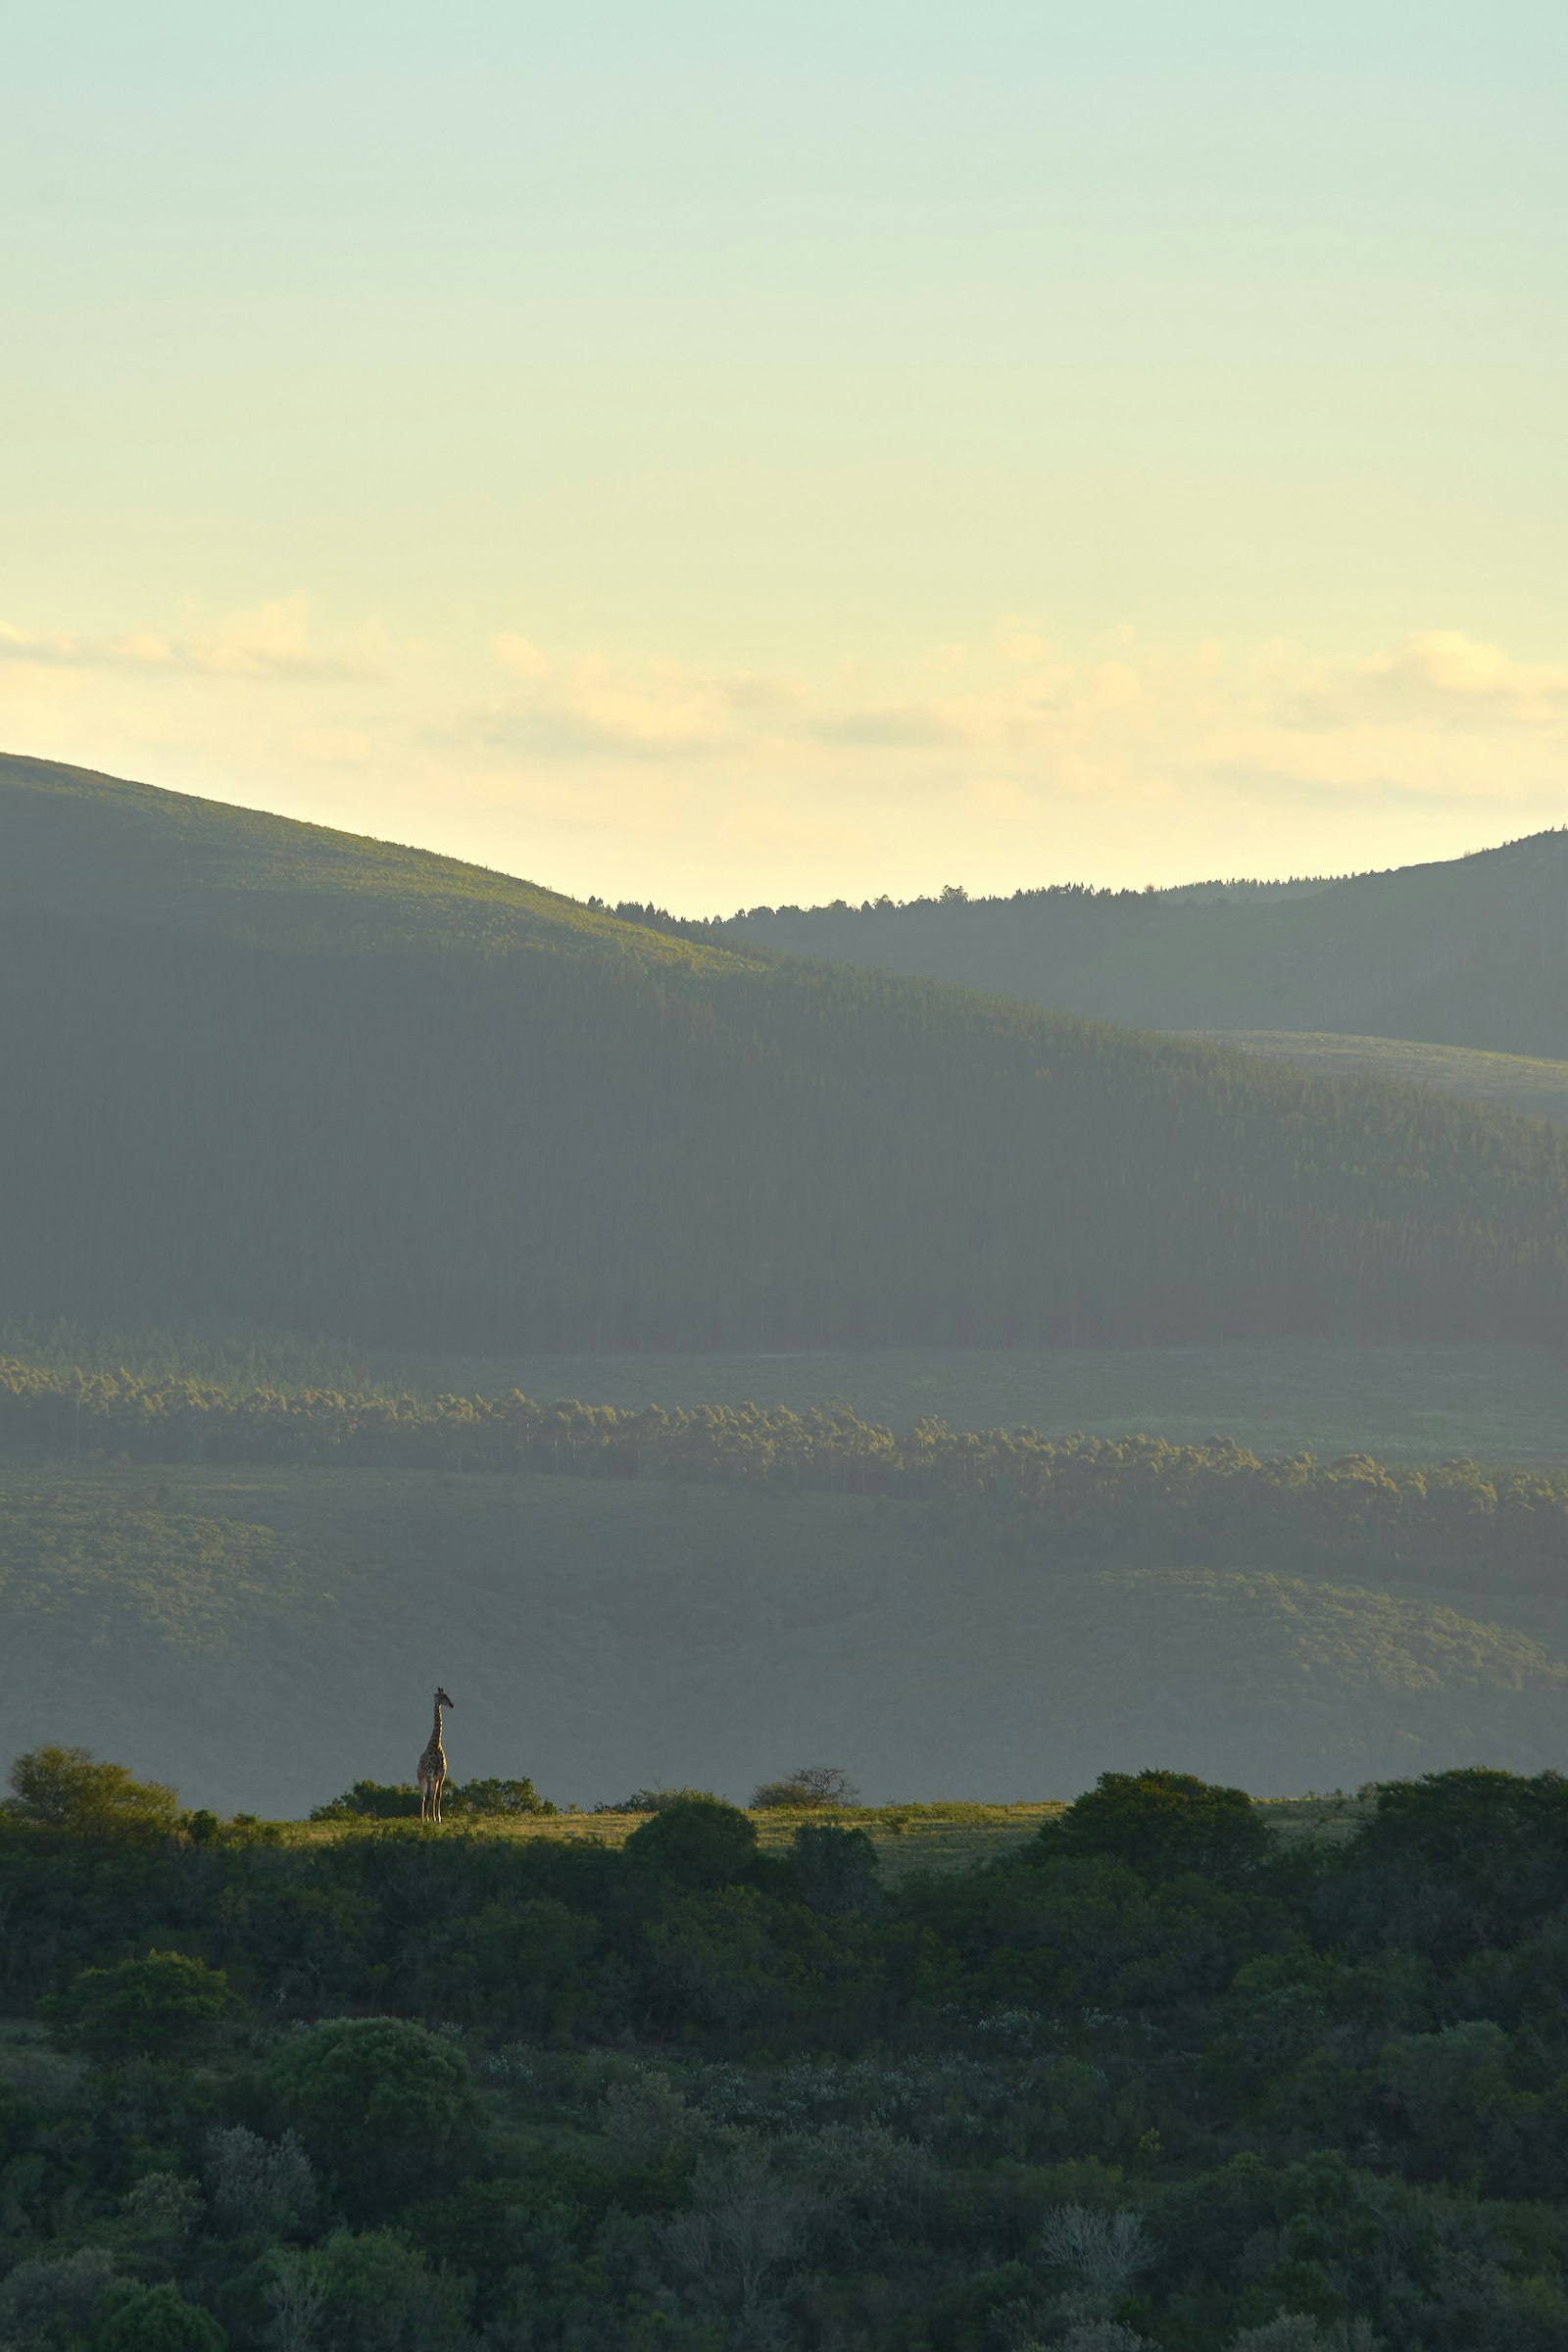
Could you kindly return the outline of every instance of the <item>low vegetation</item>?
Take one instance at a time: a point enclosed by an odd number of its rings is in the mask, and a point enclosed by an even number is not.
[[[808,1810],[764,1849],[755,1817],[696,1792],[645,1812],[617,1849],[591,1826],[336,1822],[307,1832],[164,1812],[162,1791],[103,1812],[80,1798],[94,1772],[124,1799],[128,1777],[80,1756],[35,1751],[19,1761],[0,1823],[0,1899],[34,1928],[0,1944],[0,2341],[35,2352],[582,2352],[582,2347],[901,2352],[1556,2352],[1568,2328],[1567,2041],[1557,1987],[1568,1782],[1475,1769],[1388,1784],[1344,1807],[1257,1807],[1238,1790],[1168,1770],[1111,1774],[977,1865],[891,1877],[861,1827]]]

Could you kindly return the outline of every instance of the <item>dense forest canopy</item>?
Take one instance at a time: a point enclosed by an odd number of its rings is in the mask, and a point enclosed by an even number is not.
[[[1568,1300],[1568,1142],[1537,1124],[1377,1084],[1343,1083],[919,982],[708,949],[441,859],[19,761],[0,780],[0,847],[12,884],[0,945],[0,1034],[9,1093],[0,1143],[0,1276],[13,1313],[252,1321],[424,1348],[1105,1343],[1256,1336],[1541,1340],[1561,1333]]]
[[[973,900],[959,887],[899,905],[886,897],[854,906],[755,907],[694,931],[703,938],[968,984],[1101,1017],[1165,1029],[1301,1030],[1425,1041],[1538,1056],[1568,1057],[1568,831],[1552,831],[1459,859],[1321,881],[1216,883],[1146,892],[1054,886]]]
[[[875,1843],[853,1822],[806,1814],[782,1850],[761,1850],[757,1818],[694,1791],[649,1815],[624,1844],[390,1822],[312,1833],[178,1810],[173,1795],[77,1752],[48,1746],[19,1759],[0,1820],[0,1896],[33,1927],[0,1946],[0,2341],[55,2352],[1558,2352],[1568,2328],[1568,2045],[1561,1993],[1568,1783],[1471,1769],[1382,1787],[1337,1834],[1279,1834],[1242,1792],[1169,1768],[1116,1771],[988,1867],[887,1878]]]

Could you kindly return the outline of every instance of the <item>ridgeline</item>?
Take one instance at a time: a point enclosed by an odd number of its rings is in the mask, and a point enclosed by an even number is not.
[[[1557,830],[1451,860],[1327,880],[1272,884],[1234,882],[1142,891],[1054,886],[972,901],[956,887],[932,900],[757,908],[700,929],[700,936],[744,950],[771,950],[1002,992],[1098,1017],[1172,1030],[1303,1031],[1433,1043],[1528,1056],[1568,1057],[1568,831]]]

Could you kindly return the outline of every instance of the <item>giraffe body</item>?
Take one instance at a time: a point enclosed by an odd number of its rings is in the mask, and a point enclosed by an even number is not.
[[[442,1740],[442,1710],[455,1704],[442,1687],[437,1689],[434,1704],[434,1721],[431,1736],[418,1760],[416,1776],[420,1795],[420,1820],[441,1821],[441,1798],[448,1773],[447,1761]]]

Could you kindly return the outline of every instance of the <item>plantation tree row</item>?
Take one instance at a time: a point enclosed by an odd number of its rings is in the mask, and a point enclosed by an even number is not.
[[[72,1376],[0,1358],[0,1436],[62,1453],[118,1454],[150,1463],[295,1463],[637,1479],[813,1490],[956,1507],[994,1542],[1052,1554],[1177,1557],[1419,1576],[1441,1584],[1553,1587],[1568,1579],[1568,1473],[1482,1469],[1470,1462],[1392,1469],[1358,1454],[1326,1464],[1307,1454],[1264,1460],[1225,1439],[1186,1447],[1145,1438],[1050,1440],[1031,1430],[957,1433],[929,1418],[903,1437],[843,1410],[711,1406],[633,1411],[570,1401],[541,1404],[516,1392],[500,1397],[399,1398],[260,1389],[237,1393],[186,1381],[143,1381],[127,1374]]]

